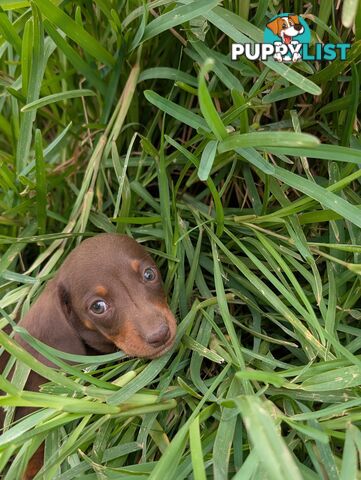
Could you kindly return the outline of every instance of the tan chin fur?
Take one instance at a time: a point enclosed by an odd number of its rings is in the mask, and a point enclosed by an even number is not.
[[[118,348],[128,355],[132,357],[147,358],[152,359],[157,358],[161,356],[171,349],[174,343],[174,336],[163,346],[155,349],[150,346],[143,340],[135,342],[128,341],[125,339],[121,340],[113,339],[113,341]]]
[[[175,318],[170,310],[166,307],[162,307],[162,312],[167,321],[170,332],[170,338],[165,345],[157,348],[151,347],[139,334],[133,324],[129,321],[125,322],[123,325],[121,334],[116,337],[110,338],[113,343],[126,354],[133,357],[148,358],[152,359],[159,357],[171,349],[174,343],[177,325]]]
[[[151,356],[147,357],[148,358],[153,359],[158,358],[165,354],[166,353],[172,348],[174,343],[173,338],[172,341],[168,342],[162,349]]]

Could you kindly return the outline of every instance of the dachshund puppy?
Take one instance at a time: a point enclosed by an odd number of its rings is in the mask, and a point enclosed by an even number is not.
[[[176,330],[176,321],[168,306],[162,286],[161,276],[155,263],[143,247],[130,237],[116,234],[101,234],[84,241],[71,252],[53,279],[49,281],[42,293],[19,324],[33,336],[50,346],[67,353],[86,355],[110,353],[120,349],[130,356],[152,358],[159,357],[173,346]],[[43,452],[40,448],[30,461],[24,478],[28,480],[34,477],[43,464]],[[51,362],[26,343],[19,334],[15,334],[15,340],[36,358],[48,366],[54,366]],[[24,389],[35,391],[47,380],[35,372],[31,371]],[[18,407],[14,418],[20,418],[29,413],[30,408]],[[5,352],[0,358],[0,374],[4,368],[9,355]],[[2,427],[4,413],[0,407],[0,429]]]

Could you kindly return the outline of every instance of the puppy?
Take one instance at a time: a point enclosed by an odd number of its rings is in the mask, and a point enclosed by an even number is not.
[[[166,301],[159,270],[144,248],[134,240],[126,235],[110,234],[101,234],[84,241],[71,252],[53,279],[49,281],[42,293],[19,324],[33,336],[53,347],[64,352],[81,355],[104,354],[120,349],[130,356],[152,358],[160,357],[173,346],[176,332],[176,321]],[[41,447],[30,461],[24,479],[31,480],[36,474],[43,464],[43,450]],[[29,375],[25,389],[35,391],[47,380],[32,370]],[[36,351],[23,340],[18,333],[14,339],[36,358],[46,365],[54,366],[50,361]],[[20,418],[30,412],[29,408],[21,407],[16,409],[15,419]],[[7,363],[8,354],[4,353],[0,358],[0,374]],[[0,430],[2,427],[4,413],[0,407]]]
[[[281,38],[283,42],[274,42],[274,45],[281,45],[282,43],[286,45],[292,44],[294,47],[300,43],[293,38],[300,35],[304,32],[304,28],[302,24],[301,24],[297,15],[291,15],[283,17],[279,17],[268,23],[267,26],[273,33],[275,35]],[[297,52],[292,54],[292,58],[288,55],[284,57],[280,53],[276,53],[274,57],[277,61],[281,62],[285,60],[294,62],[301,59],[301,55]]]

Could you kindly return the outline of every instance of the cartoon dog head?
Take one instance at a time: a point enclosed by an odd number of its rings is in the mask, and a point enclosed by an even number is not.
[[[266,25],[273,33],[273,34],[278,36],[282,39],[283,43],[288,44],[292,41],[294,37],[303,33],[305,28],[300,23],[299,19],[297,15],[288,15],[290,16],[278,17]]]

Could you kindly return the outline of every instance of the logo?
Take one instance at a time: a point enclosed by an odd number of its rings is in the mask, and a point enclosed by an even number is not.
[[[337,58],[341,60],[346,60],[347,52],[351,45],[347,43],[340,43],[336,44],[328,43],[323,44],[319,43],[311,44],[311,32],[309,27],[304,18],[298,15],[282,13],[272,18],[266,25],[264,33],[264,43],[254,43],[232,44],[232,49],[231,56],[232,60],[236,60],[243,55],[250,60],[261,60],[265,61],[272,56],[278,62],[317,61],[326,60],[331,61]]]
[[[274,59],[280,62],[286,61],[289,62],[295,62],[301,59],[301,52],[303,44],[309,44],[311,40],[311,33],[307,24],[303,18],[297,15],[280,15],[273,18],[266,26],[264,33],[264,44],[273,44],[275,48]]]

